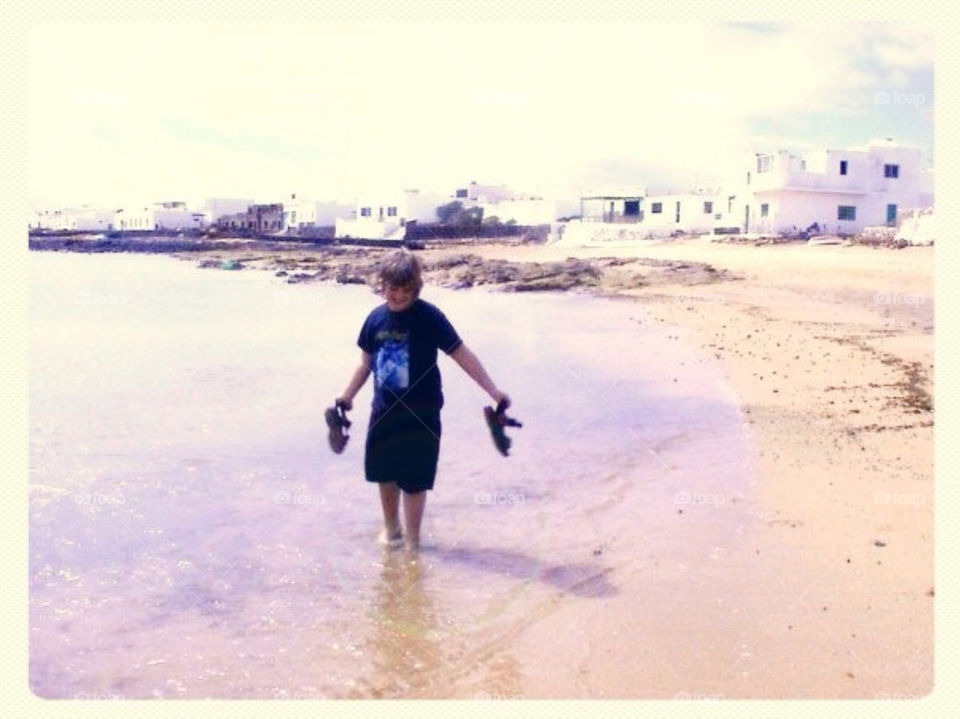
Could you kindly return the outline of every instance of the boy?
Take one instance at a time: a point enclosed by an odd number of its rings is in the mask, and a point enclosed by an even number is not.
[[[398,250],[387,257],[380,269],[378,279],[385,302],[369,314],[359,334],[358,344],[361,349],[361,361],[339,400],[350,410],[355,396],[372,371],[375,383],[372,408],[365,448],[365,480],[378,483],[384,522],[379,541],[390,546],[402,546],[405,536],[407,551],[415,554],[419,548],[421,524],[427,493],[434,485],[441,434],[440,411],[443,405],[441,379],[437,363],[437,349],[443,350],[497,403],[511,404],[508,396],[493,383],[477,357],[467,348],[443,313],[433,305],[420,299],[422,269],[418,259],[407,250]],[[398,519],[401,493],[403,498],[404,526]]]

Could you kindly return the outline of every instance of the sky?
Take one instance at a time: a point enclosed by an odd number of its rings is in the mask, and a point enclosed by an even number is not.
[[[586,191],[639,184],[655,192],[717,186],[739,173],[750,152],[854,147],[885,136],[921,148],[925,164],[933,167],[934,31],[922,25],[857,23],[824,25],[780,24],[396,23],[376,24],[40,24],[30,31],[28,72],[29,198],[33,209],[87,205],[110,207],[181,199],[195,205],[212,196],[283,202],[289,195],[350,202],[362,193],[414,187],[448,193],[472,181],[510,186],[549,197],[575,198]]]

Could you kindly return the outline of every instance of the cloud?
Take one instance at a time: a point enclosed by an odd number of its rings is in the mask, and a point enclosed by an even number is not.
[[[932,66],[932,40],[922,27],[877,25],[794,26],[785,25],[524,24],[375,24],[218,26],[162,25],[42,26],[32,37],[30,71],[30,183],[33,196],[119,197],[139,192],[149,196],[313,192],[342,198],[371,185],[449,188],[472,179],[572,192],[605,179],[648,184],[707,183],[769,136],[795,147],[833,141],[837,125],[856,126],[877,87],[908,85]]]

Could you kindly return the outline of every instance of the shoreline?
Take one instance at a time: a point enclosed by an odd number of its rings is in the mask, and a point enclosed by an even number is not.
[[[702,640],[690,648],[635,610],[644,583],[626,588],[608,614],[591,618],[591,637],[569,650],[586,663],[571,660],[569,673],[553,671],[526,677],[529,697],[616,697],[712,694],[726,697],[837,697],[922,696],[933,688],[933,303],[933,247],[893,249],[860,246],[746,245],[689,240],[648,241],[633,247],[585,249],[511,243],[465,243],[417,251],[425,265],[425,283],[454,288],[482,287],[510,291],[577,291],[641,303],[652,321],[676,329],[679,339],[720,360],[754,438],[758,471],[755,500],[761,519],[734,567],[742,570],[738,621],[693,597],[679,598],[677,608],[689,611],[680,627]],[[366,283],[382,248],[245,247],[166,253],[211,268],[268,270],[290,282]],[[563,609],[516,641],[530,668],[547,637],[583,619]],[[606,650],[606,638],[646,635],[663,652],[658,670],[632,656],[628,645]],[[729,654],[733,645],[750,655],[749,672]]]

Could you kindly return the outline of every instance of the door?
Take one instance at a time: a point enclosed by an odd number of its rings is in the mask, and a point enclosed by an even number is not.
[[[749,232],[750,212],[750,206],[745,204],[744,227],[744,232],[747,233]]]
[[[897,204],[887,204],[886,217],[886,224],[889,226],[894,226],[896,222],[897,210]]]
[[[680,221],[680,209],[681,205],[680,201],[677,201],[675,207],[675,223],[679,223]]]

